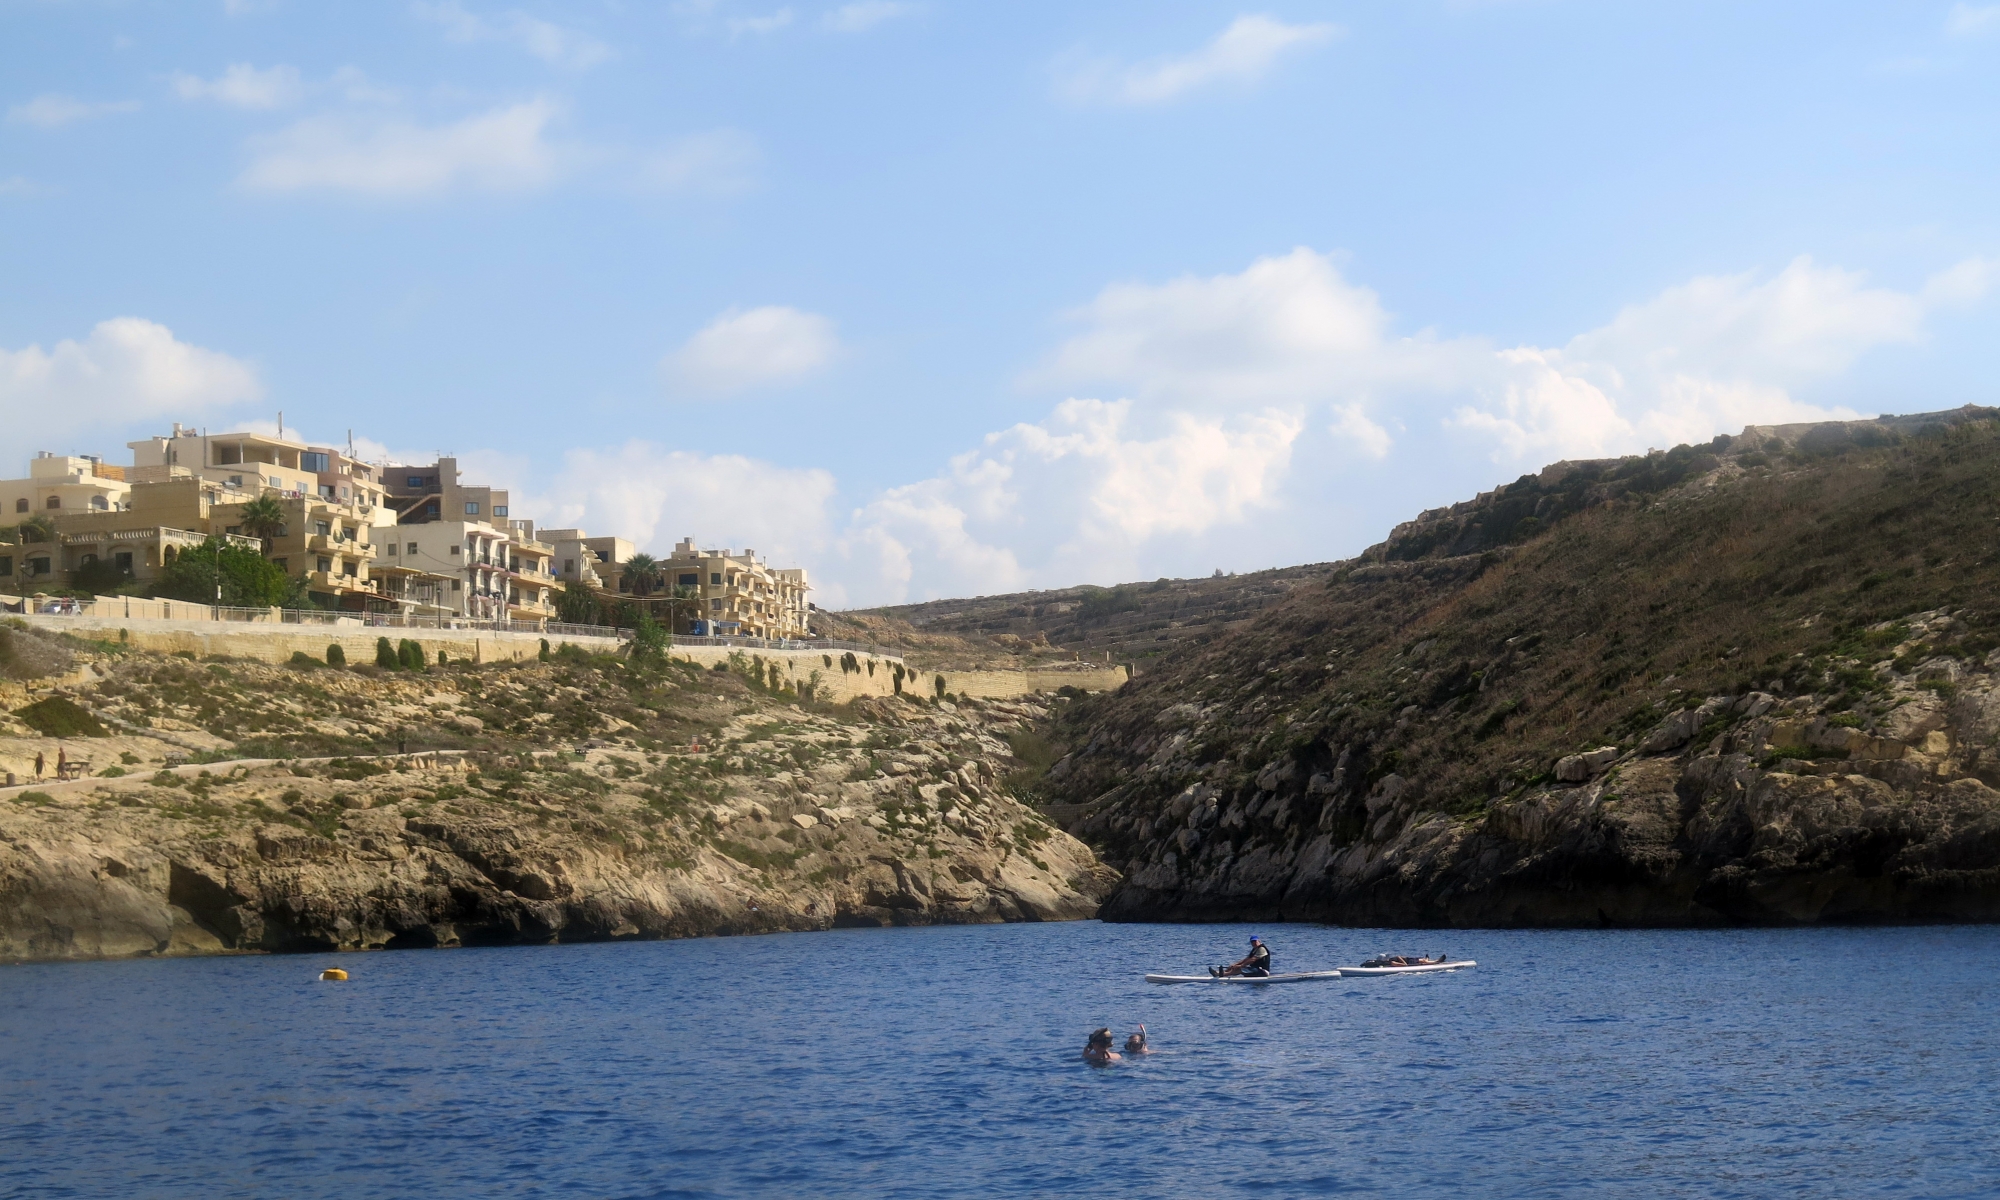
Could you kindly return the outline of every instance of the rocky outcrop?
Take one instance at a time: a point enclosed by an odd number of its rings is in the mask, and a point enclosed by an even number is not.
[[[1017,766],[1006,739],[1045,715],[1038,701],[881,700],[810,708],[715,672],[681,671],[678,680],[628,680],[622,668],[540,668],[390,684],[362,678],[330,696],[351,706],[357,692],[462,688],[400,715],[452,714],[466,695],[509,717],[512,692],[603,710],[614,696],[657,705],[685,721],[719,700],[728,719],[680,744],[628,737],[546,746],[514,733],[464,752],[216,763],[0,791],[0,960],[53,960],[214,953],[368,949],[680,937],[855,926],[1054,920],[1090,917],[1115,878],[1086,847],[1016,800],[1003,780]],[[134,668],[117,667],[105,692],[129,705],[155,696]],[[131,761],[146,739],[117,739]]]
[[[1351,925],[1618,926],[2000,920],[2000,686],[1988,661],[1940,657],[1908,663],[1910,645],[1954,626],[1949,613],[1926,613],[1881,628],[1904,640],[1873,668],[1870,700],[1836,713],[1825,696],[1717,695],[1675,708],[1627,742],[1559,756],[1544,775],[1468,813],[1441,810],[1398,771],[1368,773],[1366,746],[1329,750],[1332,770],[1311,770],[1312,749],[1268,763],[1247,782],[1224,763],[1194,770],[1186,759],[1165,758],[1075,814],[1070,827],[1127,875],[1099,915],[1108,920],[1319,920]],[[1174,723],[1199,719],[1184,707],[1162,718]],[[1197,722],[1180,740],[1199,742],[1205,733]]]

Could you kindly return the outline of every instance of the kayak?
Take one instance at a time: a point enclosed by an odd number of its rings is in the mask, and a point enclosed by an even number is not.
[[[1404,966],[1372,967],[1345,967],[1340,969],[1340,974],[1344,977],[1390,975],[1457,970],[1475,966],[1476,962],[1472,960],[1454,960],[1438,963]]]
[[[1325,971],[1294,973],[1283,973],[1257,977],[1232,976],[1228,977],[1156,974],[1148,974],[1144,977],[1147,982],[1157,984],[1177,984],[1190,983],[1213,984],[1264,984],[1289,983],[1340,978],[1343,970],[1335,969]]]

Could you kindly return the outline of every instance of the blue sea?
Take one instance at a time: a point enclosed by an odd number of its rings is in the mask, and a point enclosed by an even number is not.
[[[1736,1196],[2000,1196],[2000,929],[1981,927],[1702,932],[1405,932],[1290,926],[1149,926],[1084,923],[858,931],[651,943],[0,967],[0,1197],[431,1197]],[[1238,956],[1251,931],[1270,939],[1281,971],[1352,964],[1378,951],[1445,952],[1480,964],[1453,974],[1258,987],[1148,986],[1144,971],[1193,970]],[[1123,1035],[1143,1021],[1159,1053],[1105,1069],[1078,1060],[1088,1030],[1107,1024]],[[346,984],[315,980],[331,964],[352,972]]]

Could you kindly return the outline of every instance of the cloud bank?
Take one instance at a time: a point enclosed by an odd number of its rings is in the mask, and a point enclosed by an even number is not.
[[[1330,40],[1340,32],[1337,26],[1325,23],[1290,25],[1266,15],[1247,15],[1238,17],[1210,43],[1190,54],[1166,57],[1139,64],[1125,64],[1112,60],[1070,61],[1059,66],[1059,91],[1071,101],[1132,105],[1158,104],[1175,99],[1186,93],[1216,84],[1252,85],[1269,72],[1284,55]]]

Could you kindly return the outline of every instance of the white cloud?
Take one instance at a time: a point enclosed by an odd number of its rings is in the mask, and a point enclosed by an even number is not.
[[[45,93],[8,109],[7,118],[9,123],[35,126],[42,128],[55,128],[96,117],[137,111],[140,106],[137,101],[91,102],[56,93]]]
[[[610,47],[596,39],[516,10],[485,16],[471,12],[453,0],[436,3],[419,3],[414,6],[415,14],[442,27],[448,40],[461,43],[494,41],[511,43],[550,64],[579,69],[588,68],[613,56]]]
[[[170,81],[177,95],[184,100],[210,99],[235,107],[257,110],[275,109],[295,103],[305,95],[305,87],[296,68],[283,64],[259,70],[246,62],[229,65],[218,78],[208,81],[187,73],[174,73]]]
[[[558,111],[554,102],[539,99],[492,110],[443,125],[423,126],[403,119],[334,115],[306,118],[273,135],[252,139],[253,160],[238,182],[257,191],[335,190],[389,197],[405,197],[455,189],[516,190],[550,184],[571,165],[570,156],[547,139],[545,132]]]
[[[735,18],[728,19],[727,26],[732,38],[746,34],[759,35],[774,33],[791,25],[795,15],[791,8],[782,8],[766,16]]]
[[[0,349],[0,410],[9,414],[11,443],[19,448],[54,449],[48,442],[87,432],[97,434],[133,420],[191,416],[260,398],[263,390],[253,366],[228,355],[180,341],[163,325],[134,316],[100,321],[83,340],[64,339],[46,350],[34,343],[20,350]]]
[[[712,456],[671,450],[637,440],[610,449],[577,449],[565,453],[560,470],[546,484],[529,486],[497,463],[482,463],[496,481],[511,484],[518,512],[534,515],[540,528],[583,527],[595,533],[623,536],[656,555],[684,536],[696,536],[703,546],[723,545],[739,550],[750,548],[784,566],[817,561],[828,543],[835,479],[828,471],[814,468],[789,468],[737,455]]]
[[[754,187],[762,156],[754,137],[736,130],[725,129],[687,136],[656,153],[637,155],[636,176],[642,186],[669,192],[691,192],[717,196],[735,195]]]
[[[987,437],[982,448],[959,456],[936,478],[887,491],[857,513],[840,546],[878,599],[1015,590],[1030,586],[1056,586],[1084,579],[1131,578],[1148,543],[1186,538],[1238,523],[1274,503],[1303,424],[1297,415],[1274,409],[1224,418],[1164,413],[1147,432],[1136,431],[1132,401],[1068,400],[1041,424],[1025,423]]]
[[[1291,25],[1266,15],[1241,15],[1216,38],[1196,53],[1129,65],[1113,61],[1067,62],[1059,65],[1059,90],[1072,100],[1142,105],[1168,101],[1192,90],[1216,83],[1252,84],[1265,75],[1283,54],[1328,41],[1340,32],[1338,26],[1322,23]]]
[[[1965,3],[1956,3],[1947,15],[1946,27],[1949,33],[1959,36],[1978,34],[2000,27],[2000,5],[1976,5]]]
[[[16,175],[0,179],[0,196],[27,196],[41,194],[45,189],[23,176]]]
[[[766,306],[747,310],[729,309],[692,337],[662,364],[669,379],[699,392],[722,394],[797,381],[826,367],[841,349],[833,324],[827,317],[784,306]]]
[[[838,32],[853,33],[865,31],[884,21],[916,12],[920,6],[912,3],[901,3],[894,0],[860,0],[830,11],[823,16],[822,23],[826,28]]]

